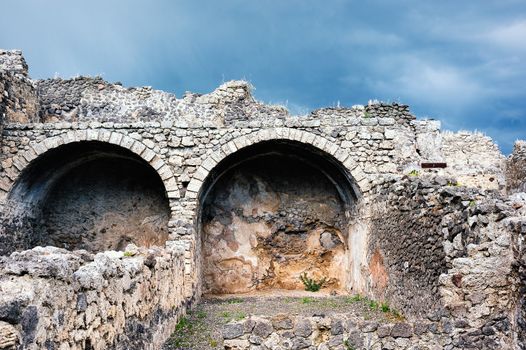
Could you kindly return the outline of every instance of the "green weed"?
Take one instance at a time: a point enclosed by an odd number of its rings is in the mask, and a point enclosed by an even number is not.
[[[300,275],[300,279],[304,285],[306,291],[315,292],[319,291],[322,288],[326,281],[326,279],[324,276],[321,280],[317,281],[313,279],[308,277],[306,273],[302,273],[304,274]]]
[[[390,308],[387,303],[383,302],[380,306],[380,310],[385,313],[389,312],[390,310]]]
[[[314,298],[310,297],[303,297],[300,302],[303,304],[308,304],[316,302],[316,300]]]

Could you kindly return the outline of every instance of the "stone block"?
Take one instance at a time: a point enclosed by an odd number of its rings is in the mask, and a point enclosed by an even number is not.
[[[294,328],[294,334],[299,337],[308,337],[312,334],[313,330],[311,322],[307,320],[298,320],[295,325]]]
[[[239,337],[243,335],[244,333],[244,329],[243,324],[239,323],[228,323],[230,324],[225,324],[222,329],[222,335],[224,339],[234,339]]]
[[[413,329],[411,325],[407,323],[397,323],[395,324],[394,324],[391,330],[391,334],[390,335],[394,338],[410,338],[413,334]]]
[[[274,330],[271,322],[267,320],[263,319],[257,319],[259,320],[255,320],[256,322],[253,331],[252,331],[254,335],[260,337],[264,339],[271,335]]]

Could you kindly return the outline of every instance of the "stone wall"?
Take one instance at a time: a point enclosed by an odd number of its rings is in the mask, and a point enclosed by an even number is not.
[[[516,273],[516,283],[517,287],[515,291],[515,316],[514,321],[518,348],[522,350],[526,348],[526,243],[526,195],[522,194],[513,195],[512,206],[517,207],[521,206],[522,213],[522,217],[510,218],[507,223],[510,231],[516,234],[516,239],[512,240],[512,246],[514,250],[514,254]]]
[[[507,186],[507,190],[509,193],[520,192],[526,192],[526,141],[516,141],[514,147],[513,152],[510,156],[507,161],[507,171],[506,176]]]
[[[456,185],[456,180],[439,177],[411,176],[398,181],[387,182],[373,201],[369,251],[370,291],[375,298],[388,301],[411,319],[425,318],[446,323],[449,335],[458,349],[473,345],[477,348],[499,348],[513,344],[514,336],[522,332],[515,318],[514,307],[524,297],[516,290],[525,283],[523,277],[517,278],[514,242],[522,241],[517,229],[524,220],[525,197],[502,198],[489,193]]]
[[[283,118],[289,114],[283,107],[275,106],[266,106],[254,100],[250,94],[251,86],[243,81],[234,81],[226,83],[211,93],[206,95],[188,93],[181,99],[177,99],[175,95],[149,87],[125,88],[119,83],[108,83],[100,78],[79,77],[71,79],[49,79],[36,82],[41,109],[40,122],[55,122],[59,121],[78,122],[97,121],[101,122],[172,121],[176,120],[183,124],[187,123],[194,124],[197,117],[211,125],[223,125],[254,118]]]
[[[463,230],[462,206],[460,202],[453,202],[449,194],[453,189],[446,186],[454,181],[439,177],[440,185],[427,177],[410,176],[393,183],[387,182],[372,202],[371,209],[371,219],[370,238],[368,250],[371,277],[369,289],[376,299],[386,299],[409,315],[423,315],[440,307],[439,288],[439,276],[447,271],[447,266],[443,244],[445,238],[442,229],[442,222],[446,216],[452,218],[453,236]],[[456,218],[453,213],[459,213]]]
[[[184,249],[173,243],[164,249],[144,249],[129,245],[124,252],[110,251],[94,255],[84,251],[71,251],[50,247],[39,247],[3,258],[0,262],[0,333],[13,340],[13,344],[19,343],[23,349],[157,349],[172,331],[180,315],[185,312],[187,301],[184,297]]]
[[[452,348],[452,341],[447,334],[447,330],[440,323],[432,322],[428,320],[416,323],[399,321],[389,322],[365,321],[350,314],[337,314],[329,316],[300,316],[278,315],[273,317],[253,316],[245,320],[224,325],[222,333],[226,350],[269,349],[316,349],[323,350],[336,349],[340,350],[355,349],[441,349]]]
[[[457,192],[452,199],[461,202],[464,207],[463,215],[467,215],[467,224],[462,232],[454,236],[455,229],[451,225],[448,218],[443,224],[444,235],[448,235],[448,240],[443,242],[449,267],[447,273],[440,276],[440,293],[444,308],[453,325],[452,334],[459,346],[476,346],[480,348],[501,348],[503,343],[512,344],[516,349],[515,337],[523,332],[516,322],[514,308],[518,301],[519,296],[517,292],[519,285],[523,284],[516,274],[517,263],[514,256],[514,243],[520,239],[512,222],[524,220],[524,198],[518,202],[512,199],[498,198],[487,196],[473,195]]]
[[[33,83],[29,78],[27,71],[28,67],[20,51],[15,50],[11,51],[0,50],[0,122],[33,122],[38,120],[39,106],[37,98],[36,90]]]
[[[479,132],[460,131],[456,133],[448,132],[442,132],[442,151],[444,160],[447,164],[444,174],[448,176],[456,178],[461,185],[485,189],[504,190],[506,185],[505,167],[506,169],[505,158],[491,138]]]

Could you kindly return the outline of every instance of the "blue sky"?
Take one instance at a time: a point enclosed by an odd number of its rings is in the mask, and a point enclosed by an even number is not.
[[[255,86],[255,97],[265,102],[285,104],[292,113],[304,113],[323,106],[365,104],[371,99],[407,103],[418,118],[428,117],[442,120],[444,130],[477,129],[493,137],[504,152],[509,153],[515,140],[526,138],[526,0],[421,1],[415,0],[381,1],[237,0],[176,1],[98,0],[82,1],[60,0],[3,0],[0,14],[0,47],[22,49],[30,66],[30,73],[35,79],[57,76],[66,78],[78,75],[101,75],[110,82],[120,81],[127,86],[147,85],[173,92],[179,97],[186,91],[207,93],[226,80],[247,79]]]

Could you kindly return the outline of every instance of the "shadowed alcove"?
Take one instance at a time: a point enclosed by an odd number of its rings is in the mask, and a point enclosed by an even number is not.
[[[326,287],[333,289],[344,289],[347,271],[349,224],[358,198],[353,179],[338,161],[328,154],[312,146],[294,141],[275,140],[262,142],[242,149],[224,159],[211,171],[202,188],[199,199],[201,207],[198,223],[202,247],[203,292],[207,294],[243,293],[261,290],[278,289],[295,290],[304,289],[299,275],[306,273],[308,277],[318,279],[326,278]]]
[[[158,174],[148,163],[132,152],[122,147],[97,141],[87,141],[63,145],[46,152],[34,161],[23,171],[10,194],[8,212],[4,215],[6,236],[13,237],[13,247],[4,250],[25,249],[40,245],[51,245],[72,250],[83,249],[95,252],[105,250],[122,250],[129,243],[144,246],[163,245],[168,237],[167,223],[169,219],[170,210],[164,186]]]

